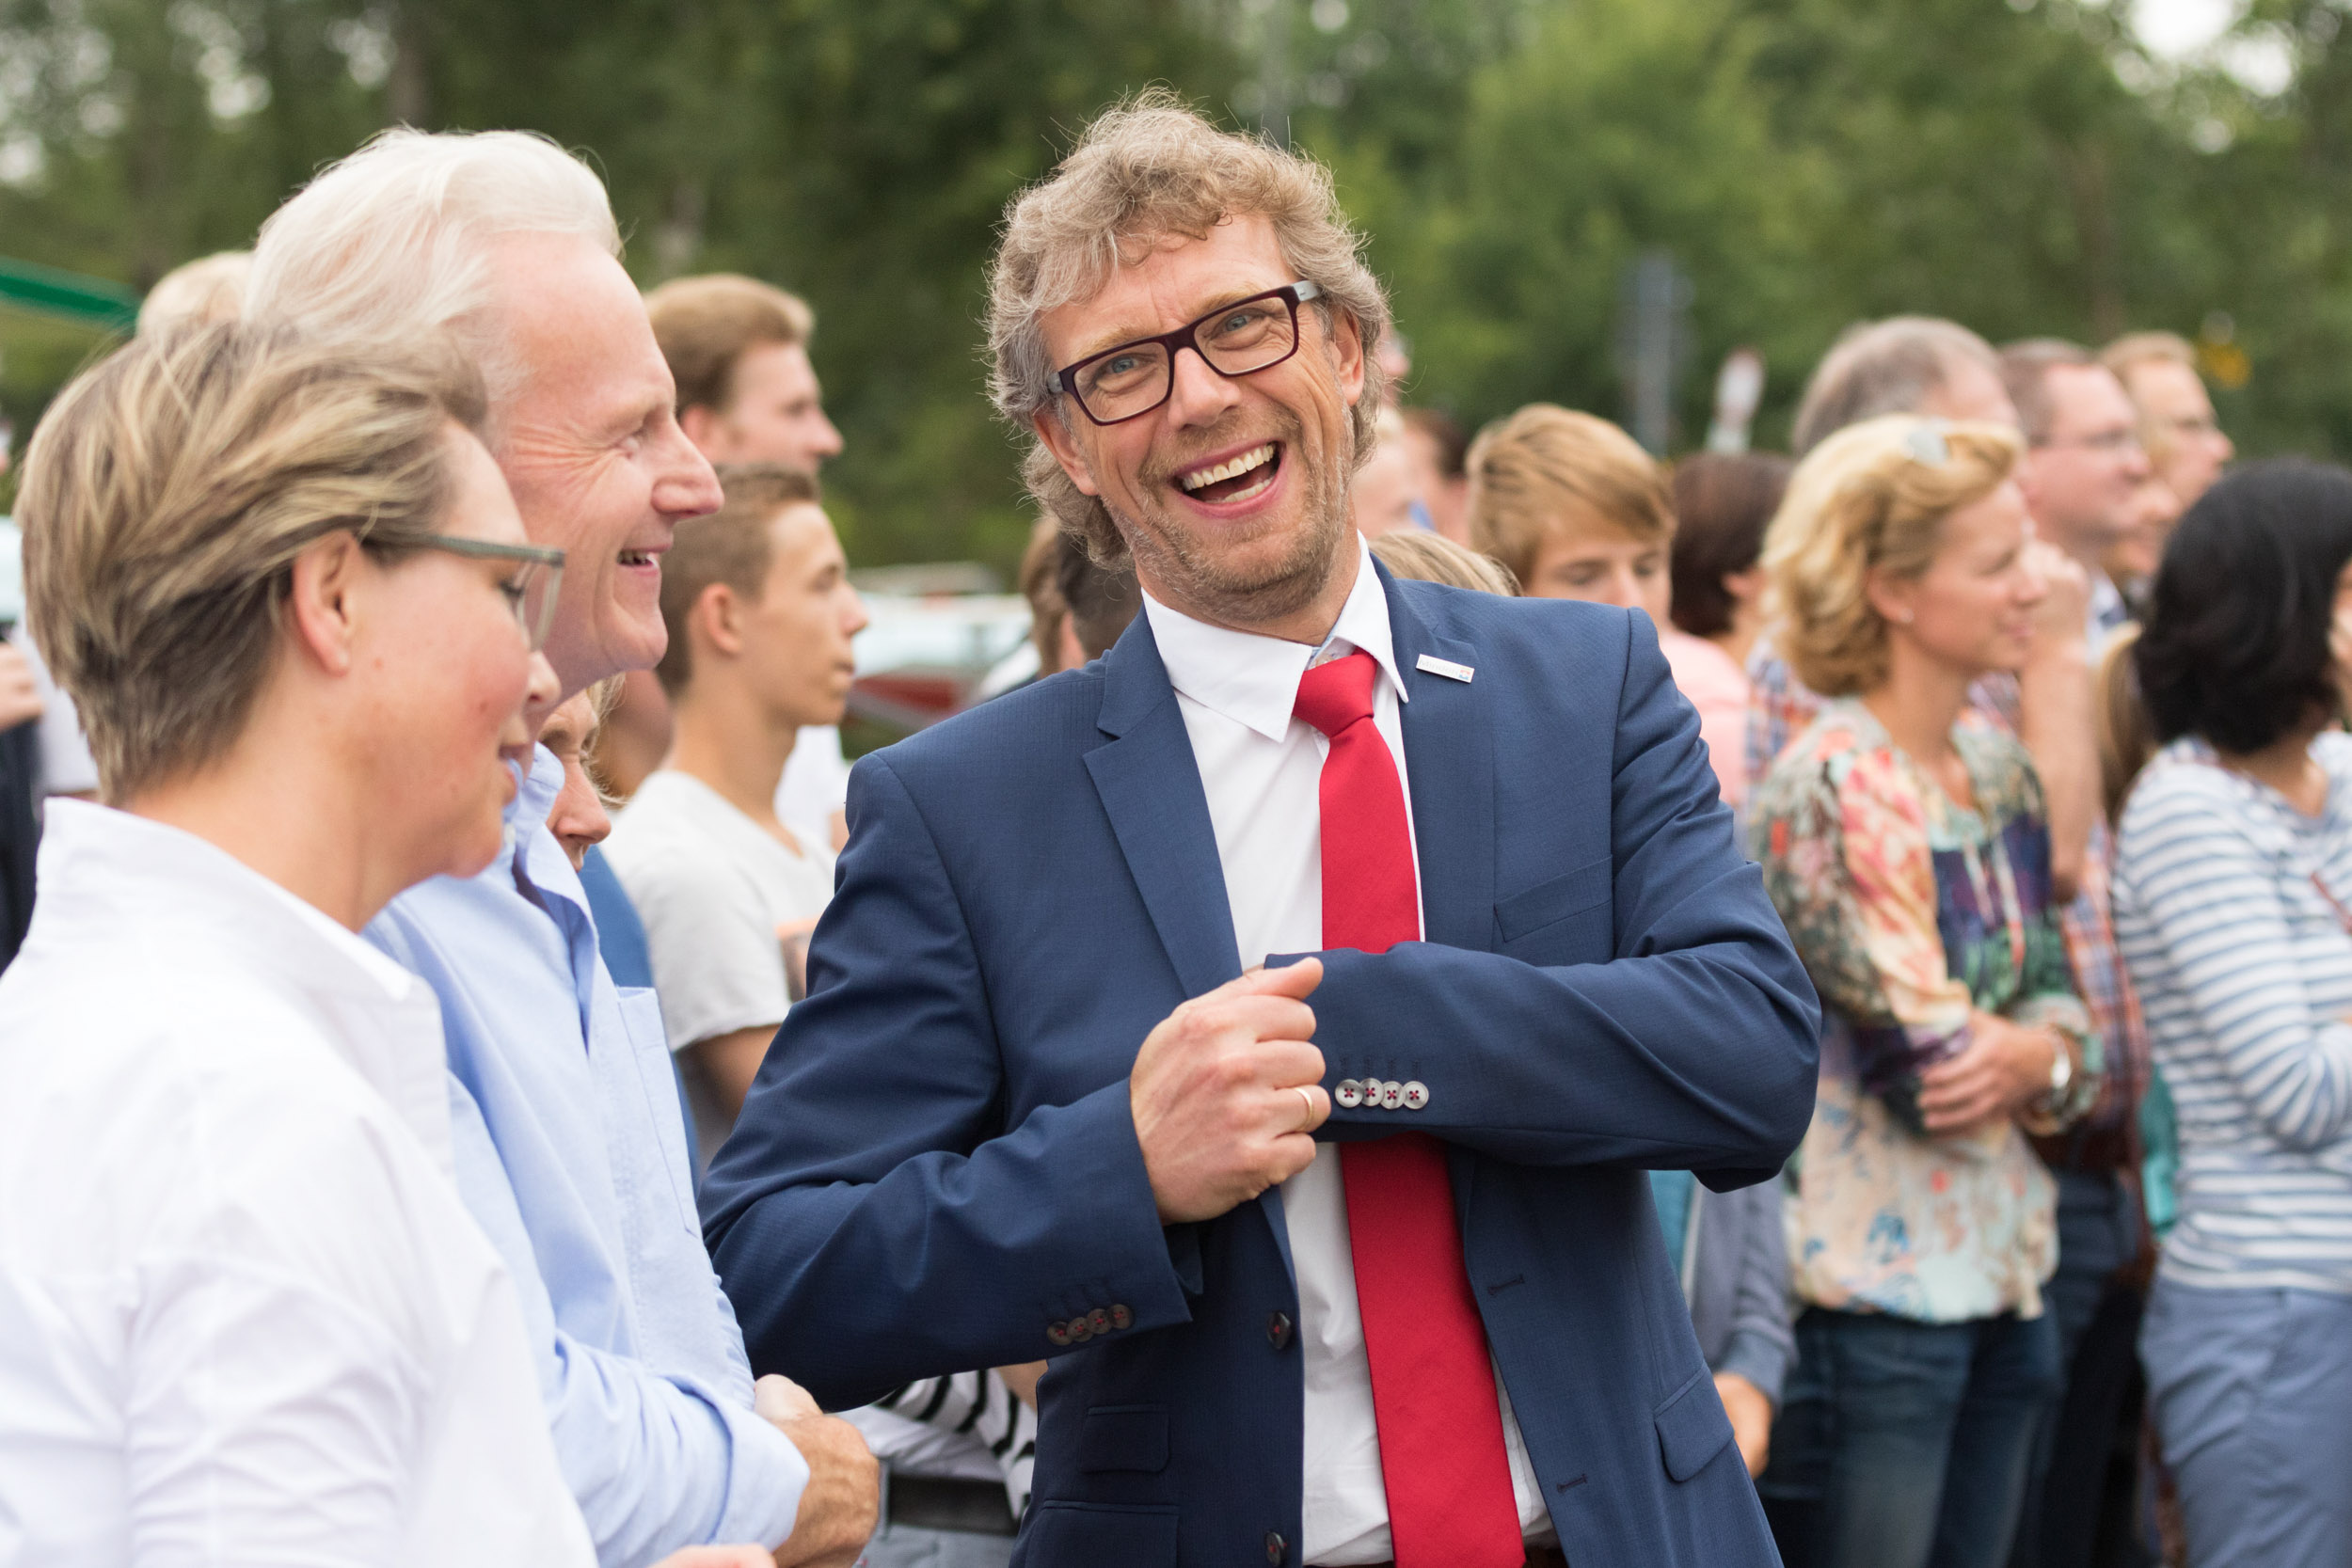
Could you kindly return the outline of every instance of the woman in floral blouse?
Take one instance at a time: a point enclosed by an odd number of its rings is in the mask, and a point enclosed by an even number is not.
[[[2025,1137],[2064,1126],[2095,1098],[2101,1052],[2071,981],[2050,894],[2048,835],[2042,789],[2021,744],[1967,715],[1969,683],[2023,663],[2042,586],[2023,556],[2030,527],[2010,473],[2018,447],[2007,429],[1893,416],[1851,428],[1818,447],[1795,474],[1764,556],[1783,618],[1778,639],[1800,679],[1832,700],[1750,797],[1750,832],[1771,893],[1825,1003],[1818,1111],[1790,1175],[1789,1226],[1800,1352],[1762,1485],[1789,1559],[1835,1568],[1994,1568],[2010,1556],[2035,1425],[2061,1385],[2058,1340],[2040,1293],[2056,1262],[2053,1184]]]

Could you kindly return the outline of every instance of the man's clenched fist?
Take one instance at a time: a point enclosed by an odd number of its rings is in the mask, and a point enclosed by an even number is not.
[[[775,1568],[849,1568],[857,1561],[876,1526],[879,1507],[879,1465],[857,1429],[837,1418],[824,1415],[806,1391],[777,1374],[759,1377],[755,1386],[756,1413],[776,1425],[795,1444],[810,1469],[791,1534],[774,1555]]]
[[[1306,1167],[1315,1156],[1311,1132],[1329,1116],[1322,1053],[1311,1043],[1315,1019],[1304,1001],[1323,977],[1320,960],[1311,958],[1279,970],[1258,969],[1181,1006],[1149,1034],[1129,1078],[1132,1112],[1158,1212],[1164,1225],[1217,1217]]]

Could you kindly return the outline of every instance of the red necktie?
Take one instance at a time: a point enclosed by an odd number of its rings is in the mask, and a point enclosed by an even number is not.
[[[1340,1156],[1396,1568],[1521,1568],[1525,1558],[1487,1343],[1467,1275],[1443,1146],[1425,1133],[1401,1132],[1376,1141],[1343,1144]],[[1294,712],[1331,742],[1319,777],[1324,946],[1379,952],[1422,934],[1406,806],[1393,756],[1372,718],[1378,664],[1360,650],[1306,672]]]

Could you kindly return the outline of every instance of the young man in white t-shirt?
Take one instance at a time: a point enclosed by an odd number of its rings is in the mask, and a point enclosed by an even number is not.
[[[720,468],[726,501],[717,513],[679,524],[662,569],[662,608],[670,643],[657,673],[676,714],[673,748],[615,821],[604,852],[642,918],[667,1035],[679,1058],[705,1158],[724,1139],[797,986],[787,978],[832,890],[834,850],[779,821],[772,801],[799,727],[838,722],[852,677],[850,641],[866,621],[812,476],[771,464]],[[889,1468],[884,1518],[863,1561],[874,1568],[999,1568],[1009,1560],[1015,1513],[1025,1501],[1035,1433],[1034,1386],[1042,1365],[924,1380],[897,1390],[878,1406],[848,1414]]]
[[[790,958],[832,894],[834,851],[783,825],[772,807],[778,782],[801,727],[839,721],[852,676],[851,640],[867,620],[812,477],[797,469],[756,464],[722,471],[726,501],[718,512],[680,524],[662,568],[661,604],[670,643],[657,673],[676,714],[672,751],[620,815],[604,851],[642,917],[666,1030],[679,1058],[705,1155],[726,1135],[789,1001]]]

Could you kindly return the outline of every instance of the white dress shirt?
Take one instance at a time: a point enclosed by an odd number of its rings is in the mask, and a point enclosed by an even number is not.
[[[447,1081],[437,1005],[424,986],[324,915],[213,846],[176,829],[83,801],[52,800],[40,855],[41,895],[24,951],[0,981],[0,1559],[12,1566],[212,1563],[594,1565],[594,1549],[557,1467],[517,1306],[505,1272],[453,1187]]]
[[[1359,541],[1354,587],[1324,648],[1208,626],[1144,595],[1145,612],[1180,705],[1206,795],[1242,966],[1255,966],[1271,954],[1322,949],[1319,778],[1328,740],[1292,712],[1300,677],[1310,666],[1355,648],[1372,654],[1382,671],[1375,689],[1375,723],[1391,750],[1411,815],[1400,712],[1406,694],[1393,652],[1386,596]],[[1324,1144],[1311,1166],[1280,1186],[1299,1295],[1298,1334],[1305,1383],[1302,1561],[1318,1565],[1378,1564],[1393,1557],[1366,1352],[1355,1284],[1339,1146]],[[1515,1417],[1497,1379],[1515,1497],[1527,1539],[1549,1544],[1555,1539]]]

